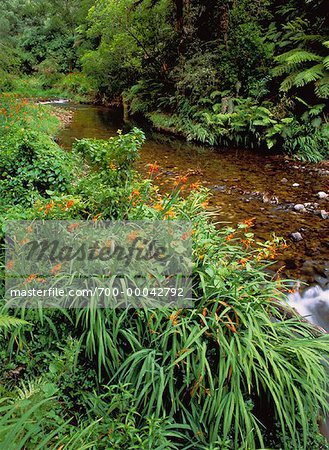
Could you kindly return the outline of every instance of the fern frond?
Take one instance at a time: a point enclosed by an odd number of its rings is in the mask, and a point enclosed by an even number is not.
[[[298,72],[294,72],[284,79],[280,86],[280,91],[285,92],[289,91],[295,84],[295,79],[298,74]]]
[[[318,64],[297,74],[294,80],[294,86],[299,87],[301,87],[311,82],[317,81],[318,80],[324,76],[323,65],[324,64]]]
[[[329,75],[328,75],[319,80],[315,83],[315,92],[318,98],[328,99],[329,97]]]
[[[24,320],[11,316],[4,315],[0,315],[0,330],[3,329],[9,330],[7,329],[9,329],[18,327],[23,325],[27,325],[29,323]]]
[[[276,59],[280,64],[284,64],[290,66],[300,65],[301,64],[305,62],[311,61],[318,62],[322,61],[322,57],[312,52],[299,48],[289,51],[284,53],[276,57]]]
[[[322,46],[323,45],[328,48],[329,48],[329,40],[327,41],[322,42]]]
[[[329,69],[329,55],[327,56],[323,59],[323,64],[326,69]]]
[[[285,65],[281,64],[273,68],[272,72],[273,76],[278,77],[290,72],[290,66],[289,68]]]
[[[300,64],[309,61],[320,61],[322,60],[321,56],[318,55],[314,53],[306,51],[307,50],[300,50],[287,57],[287,63],[290,65]]]
[[[319,35],[303,34],[303,33],[299,36],[303,41],[308,42],[322,42],[323,38],[323,35]]]

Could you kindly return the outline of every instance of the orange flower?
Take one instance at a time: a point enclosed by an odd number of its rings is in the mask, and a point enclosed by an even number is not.
[[[78,228],[79,228],[79,224],[77,223],[73,223],[67,227],[67,231],[71,232],[70,233]]]
[[[247,219],[243,221],[243,224],[247,226],[248,227],[252,227],[254,224],[254,222],[256,218],[250,218],[252,219]]]
[[[189,179],[185,176],[182,176],[178,178],[179,179],[175,181],[174,185],[177,186],[182,184],[186,184],[188,180]]]
[[[184,241],[191,237],[192,236],[191,232],[185,232],[187,233],[183,233],[182,236],[182,240]]]
[[[164,209],[162,204],[156,204],[158,205],[154,205],[153,208],[158,211],[163,211],[163,209]]]
[[[130,242],[131,242],[135,241],[138,237],[139,236],[139,232],[135,230],[131,232],[130,232],[127,237]]]
[[[51,269],[50,273],[53,275],[56,275],[61,269],[62,268],[62,264],[60,263],[56,265]]]
[[[137,188],[137,190],[133,190],[131,195],[133,196],[131,197],[136,197],[140,196],[140,192]]]
[[[198,182],[194,182],[196,183],[192,183],[190,186],[190,188],[196,190],[200,188],[200,183]]]
[[[25,284],[28,283],[30,283],[36,279],[38,275],[36,274],[32,274],[26,279]]]
[[[172,218],[176,217],[176,216],[175,212],[171,209],[166,212],[164,217],[167,218]]]
[[[226,237],[226,241],[228,242],[232,240],[234,238],[234,234],[232,233],[230,234]]]
[[[45,210],[45,214],[49,214],[50,210],[52,210],[54,207],[54,203],[52,200],[50,203],[46,205]]]
[[[244,247],[249,248],[252,241],[248,239],[244,240],[242,238],[241,242],[246,246]]]
[[[239,260],[238,263],[239,264],[243,266],[244,267],[245,267],[248,261],[248,259],[243,258]]]
[[[158,164],[157,166],[157,163],[153,163],[155,164],[150,164],[149,167],[149,172],[148,170],[149,175],[153,175],[152,174],[156,175],[159,171],[160,168]]]
[[[202,260],[200,261],[204,260],[205,256],[202,254],[200,255],[199,256],[199,260]]]
[[[74,206],[75,202],[74,200],[69,200],[66,204],[66,209],[70,209],[71,208]]]
[[[14,266],[14,261],[12,260],[10,261],[6,264],[6,269],[8,270],[12,270]]]
[[[99,214],[94,217],[93,217],[92,221],[95,223],[99,220],[102,215],[102,213],[99,213]]]
[[[172,313],[170,317],[170,320],[174,326],[175,326],[179,323],[178,318],[182,310],[177,311],[176,313]]]

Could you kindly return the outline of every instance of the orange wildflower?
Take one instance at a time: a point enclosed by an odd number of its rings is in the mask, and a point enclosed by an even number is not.
[[[137,190],[133,190],[131,195],[133,196],[131,197],[136,197],[140,196],[140,192],[137,188]]]
[[[232,240],[234,238],[234,234],[232,233],[230,233],[226,238],[225,240],[228,242]]]
[[[182,236],[182,240],[184,241],[191,237],[191,232],[185,232],[187,233],[183,233]]]
[[[186,184],[188,180],[189,179],[185,176],[183,176],[179,177],[175,182],[174,185],[177,186],[182,184]]]
[[[252,241],[248,239],[242,239],[241,242],[246,246],[244,247],[249,248],[251,244]]]
[[[158,205],[154,205],[153,208],[158,211],[163,211],[163,209],[164,209],[162,204],[156,204]]]
[[[60,263],[56,265],[51,269],[50,273],[53,275],[56,275],[61,269],[62,268],[62,264]]]
[[[46,205],[45,210],[45,214],[49,214],[50,210],[52,210],[54,207],[54,203],[52,200],[50,203]]]
[[[176,216],[175,212],[171,209],[166,212],[164,217],[167,218],[172,218],[176,217]]]
[[[250,218],[252,219],[247,219],[243,221],[243,224],[247,226],[248,227],[252,227],[254,224],[254,222],[256,218]]]
[[[6,264],[6,269],[8,270],[12,270],[14,266],[14,261],[12,260],[10,261]]]
[[[194,182],[196,183],[192,183],[190,186],[190,188],[196,190],[200,188],[200,183],[198,182]]]
[[[150,164],[149,167],[149,172],[148,170],[149,175],[153,175],[152,174],[156,175],[159,171],[160,168],[158,164],[157,166],[157,163],[153,163],[155,164]]]
[[[135,230],[131,232],[130,232],[127,237],[130,242],[131,242],[135,241],[138,237],[139,236],[139,232]]]
[[[38,275],[36,274],[32,274],[26,279],[25,284],[28,283],[30,283],[36,279]]]
[[[178,324],[179,323],[178,318],[182,310],[177,311],[176,313],[172,313],[170,317],[170,320],[174,326]]]
[[[70,209],[71,208],[74,206],[75,202],[74,200],[69,200],[66,204],[66,209]]]
[[[102,213],[99,213],[99,214],[94,217],[93,217],[92,221],[95,223],[99,220],[102,215]]]
[[[70,225],[67,227],[67,229],[70,233],[71,232],[77,229],[78,227],[79,229],[79,225],[78,223],[74,223]]]
[[[243,266],[244,267],[245,267],[248,261],[248,259],[243,258],[239,260],[238,263],[239,264]]]

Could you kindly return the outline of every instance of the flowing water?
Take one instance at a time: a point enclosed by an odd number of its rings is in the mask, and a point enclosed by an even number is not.
[[[288,247],[279,258],[273,270],[282,268],[282,273],[289,278],[316,285],[305,292],[302,296],[298,293],[290,297],[291,304],[304,315],[308,315],[315,322],[329,330],[329,218],[325,219],[329,206],[329,196],[326,200],[318,198],[318,192],[329,192],[329,165],[324,163],[320,165],[302,164],[278,155],[262,155],[248,150],[236,149],[213,149],[189,144],[169,136],[151,134],[142,148],[140,159],[135,168],[146,177],[148,164],[157,162],[161,168],[158,183],[163,191],[171,191],[174,180],[183,175],[187,175],[190,182],[199,182],[211,191],[209,209],[216,213],[216,219],[224,224],[234,225],[248,218],[255,218],[255,225],[253,231],[258,239],[263,241],[271,238],[273,234],[284,237],[287,241]],[[69,149],[76,138],[95,138],[104,139],[116,135],[118,128],[124,128],[122,116],[118,110],[87,105],[76,105],[68,104],[62,106],[74,111],[72,123],[60,132],[58,140],[63,147]],[[301,212],[294,209],[297,204],[307,205],[305,211]],[[292,233],[300,233],[302,239],[297,242],[291,237]]]

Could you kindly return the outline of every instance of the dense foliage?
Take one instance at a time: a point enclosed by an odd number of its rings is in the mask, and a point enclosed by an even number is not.
[[[292,313],[287,317],[283,306],[285,285],[278,275],[271,278],[266,270],[286,244],[278,237],[269,242],[257,242],[252,231],[253,219],[247,219],[236,228],[217,229],[206,210],[209,193],[184,176],[178,179],[171,193],[162,194],[156,183],[158,164],[149,165],[149,179],[142,180],[133,168],[145,136],[138,127],[107,140],[84,139],[76,142],[71,152],[64,152],[53,139],[60,124],[47,107],[38,105],[27,98],[66,94],[80,100],[123,101],[133,115],[147,118],[154,126],[205,143],[279,149],[315,162],[328,155],[328,29],[324,19],[324,0],[260,0],[256,2],[228,0],[2,0],[0,8],[0,292],[4,294],[4,276],[12,261],[4,262],[3,243],[7,220],[33,219],[93,220],[191,220],[193,227],[193,309],[99,309],[93,306],[82,309],[10,309],[0,301],[0,447],[8,449],[158,449],[207,450],[275,448],[308,450],[328,448],[318,430],[318,421],[329,414],[327,366],[328,338]],[[56,277],[61,277],[61,266],[51,268]]]
[[[99,101],[124,101],[129,107],[130,113],[143,115],[157,128],[182,135],[189,139],[210,144],[241,145],[286,151],[303,159],[317,161],[328,156],[328,143],[327,102],[329,94],[329,36],[325,0],[290,1],[270,0],[251,1],[213,0],[83,0],[37,0],[27,1],[5,0],[0,7],[0,90],[13,90],[29,95],[65,95],[81,99],[95,99]],[[35,76],[20,80],[23,74]]]
[[[292,449],[325,448],[317,429],[318,418],[327,414],[327,372],[322,360],[328,356],[328,338],[314,333],[312,327],[298,318],[286,319],[275,303],[283,299],[284,283],[270,279],[264,270],[285,244],[279,239],[264,243],[255,242],[251,220],[247,220],[236,229],[217,230],[205,211],[208,192],[196,185],[190,185],[187,177],[180,177],[171,193],[162,196],[156,184],[158,165],[149,166],[149,179],[141,181],[131,167],[145,138],[138,128],[105,141],[86,139],[77,142],[72,152],[66,154],[52,139],[56,123],[47,109],[16,97],[3,95],[0,104],[6,113],[0,127],[1,175],[1,219],[99,219],[159,220],[190,219],[193,224],[193,272],[195,305],[190,309],[165,308],[159,309],[98,309],[92,306],[82,309],[9,309],[2,305],[0,315],[0,351],[2,362],[0,373],[0,446],[7,449],[81,448],[106,449],[224,449],[277,448]],[[57,276],[61,277],[61,267],[53,266]],[[14,115],[16,125],[8,126]],[[6,269],[1,259],[1,274]]]

